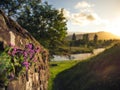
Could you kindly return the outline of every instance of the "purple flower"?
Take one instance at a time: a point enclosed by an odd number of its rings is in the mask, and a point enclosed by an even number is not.
[[[33,44],[31,43],[25,46],[27,49],[32,49],[33,48]]]
[[[27,71],[28,69],[30,64],[26,61],[24,63],[23,61],[23,66],[27,67],[26,68]]]
[[[12,49],[15,51],[17,51],[17,48]]]
[[[30,59],[32,59],[35,54],[35,50],[30,50],[29,55]]]
[[[24,60],[27,60],[27,57],[24,57]]]
[[[30,54],[34,54],[35,52],[35,50],[30,50]]]
[[[17,48],[14,48],[12,52],[12,57],[13,55],[14,57],[17,52]]]
[[[27,57],[28,55],[28,53],[26,51],[23,53],[24,57]]]

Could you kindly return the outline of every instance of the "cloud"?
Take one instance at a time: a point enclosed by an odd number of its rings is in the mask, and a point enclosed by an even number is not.
[[[93,24],[98,25],[106,25],[110,22],[108,20],[100,18],[96,13],[91,13],[92,17],[94,17]]]
[[[72,23],[74,25],[86,26],[87,25],[92,24],[96,25],[105,24],[107,23],[107,20],[102,19],[94,12],[84,12],[72,13],[66,9],[63,10],[64,16],[65,18],[66,16],[66,19]]]
[[[94,21],[96,19],[93,15],[89,15],[85,17],[90,21]]]
[[[69,19],[70,20],[72,24],[77,25],[85,26],[86,25],[91,24],[100,25],[98,24],[103,24],[105,20],[103,20],[95,13],[86,13],[81,12],[77,13],[72,13],[68,16],[70,16]]]
[[[88,16],[84,13],[80,13],[82,12],[78,13],[75,13],[71,14],[71,20],[72,24],[77,25],[87,25],[89,23],[89,19],[88,21],[86,17]]]
[[[78,2],[75,6],[74,8],[76,9],[83,8],[90,8],[94,6],[94,4],[91,4],[85,1],[81,1],[83,2]]]
[[[70,12],[68,10],[64,9],[63,12],[65,18],[66,16],[66,19],[70,19]]]
[[[74,9],[76,9],[80,11],[80,12],[89,13],[93,12],[94,11],[93,8],[95,5],[87,2],[85,1],[80,1],[82,2],[78,2],[74,7]]]

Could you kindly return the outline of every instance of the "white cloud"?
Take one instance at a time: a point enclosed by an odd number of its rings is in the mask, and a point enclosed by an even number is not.
[[[64,18],[65,16],[67,20],[68,19],[70,18],[70,12],[68,10],[64,9],[63,11],[64,15]]]
[[[108,20],[102,19],[95,13],[91,13],[91,15],[96,19],[92,22],[96,25],[106,25],[110,22]]]
[[[95,5],[91,4],[90,4],[84,1],[77,3],[75,6],[76,9],[80,8],[80,12],[76,13],[72,13],[69,11],[65,9],[64,8],[63,14],[64,12],[64,15],[68,20],[69,21],[74,25],[78,25],[83,26],[91,24],[96,25],[102,25],[107,23],[107,20],[102,19],[94,12],[93,11],[92,7]]]
[[[79,12],[81,13],[72,13],[68,16],[70,16],[69,19],[70,20],[72,24],[77,25],[86,26],[84,25],[92,24],[96,25],[105,24],[107,23],[107,20],[103,20],[95,13],[85,13]]]
[[[83,2],[79,2],[75,5],[75,9],[84,8],[90,8],[94,6],[94,4],[91,4],[85,1],[81,1]]]
[[[74,24],[79,25],[87,25],[89,22],[86,18],[87,15],[84,13],[80,13],[82,12],[78,13],[75,13],[71,14],[71,20],[72,24],[73,24],[76,25]]]

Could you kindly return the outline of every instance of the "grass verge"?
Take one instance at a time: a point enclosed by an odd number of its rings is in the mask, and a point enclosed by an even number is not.
[[[59,73],[63,72],[63,71],[68,69],[72,67],[78,63],[80,62],[78,61],[73,60],[75,61],[70,60],[72,61],[63,61],[57,62],[59,61],[55,62],[56,61],[50,62],[50,77],[48,85],[48,90],[53,90],[54,84],[54,80]]]

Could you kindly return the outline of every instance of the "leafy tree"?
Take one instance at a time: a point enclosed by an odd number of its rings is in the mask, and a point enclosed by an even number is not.
[[[71,46],[75,46],[76,44],[76,34],[74,32],[72,36],[72,41],[70,43]]]
[[[37,4],[41,3],[41,0],[0,0],[0,9],[1,9],[9,16],[15,19],[18,17],[20,16],[18,15],[22,12],[21,11],[23,12],[25,7],[28,7],[30,3],[34,5],[34,3],[39,3]]]
[[[66,32],[67,29],[66,24],[67,20],[65,18],[63,14],[63,9],[59,10],[58,10],[54,8],[46,2],[45,3],[41,3],[41,0],[1,0],[0,4],[0,8],[6,12],[6,14],[12,17],[14,17],[19,24],[30,32],[42,45],[49,49],[50,53],[51,54],[55,54],[59,51],[59,47],[63,44],[63,40],[65,37],[67,33]]]
[[[98,40],[98,35],[96,33],[94,36],[94,42],[95,44]]]
[[[86,43],[89,42],[89,35],[88,34],[84,34],[83,37],[83,39]]]
[[[76,41],[76,35],[77,34],[73,33],[72,38],[73,41]]]
[[[21,3],[25,1],[22,0],[21,1],[19,0],[0,0],[0,9],[4,10],[7,15],[9,16],[14,15],[17,11],[19,7],[20,9],[21,4],[20,6],[20,1]]]
[[[26,7],[24,8],[24,12],[22,12],[20,16],[17,20],[22,26],[23,27],[27,29],[38,41],[47,48],[49,49],[50,53],[50,54],[54,55],[52,54],[57,54],[58,51],[59,53],[59,48],[62,44],[63,40],[66,35],[66,31],[67,29],[66,24],[66,20],[64,16],[63,15],[63,9],[59,10],[58,10],[54,8],[53,9],[51,5],[50,4],[49,6],[47,2],[46,2],[42,4],[33,3],[36,5],[32,5],[32,3],[29,4],[29,7],[31,8]]]

